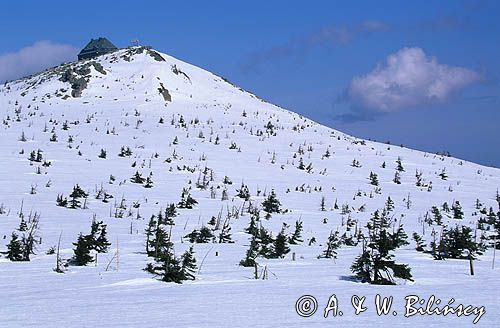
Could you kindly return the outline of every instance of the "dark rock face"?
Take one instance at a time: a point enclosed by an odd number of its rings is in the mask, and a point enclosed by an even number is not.
[[[163,97],[166,102],[171,102],[172,100],[168,90],[164,87],[162,83],[160,83],[160,87],[158,89],[159,92]]]
[[[82,93],[86,88],[89,80],[91,71],[90,67],[92,66],[100,73],[104,75],[107,74],[101,64],[92,61],[78,67],[72,68],[71,67],[64,71],[63,71],[59,80],[63,82],[69,82],[72,90],[71,94],[73,98],[81,97]]]

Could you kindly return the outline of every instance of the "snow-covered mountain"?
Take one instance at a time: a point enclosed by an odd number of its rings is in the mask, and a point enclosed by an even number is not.
[[[0,237],[0,251],[5,251],[13,231],[18,232],[20,222],[39,215],[36,251],[29,262],[16,262],[0,256],[0,326],[58,326],[249,327],[322,325],[367,326],[380,323],[450,326],[469,326],[475,317],[425,316],[404,317],[405,296],[413,294],[426,298],[433,294],[444,300],[487,308],[479,324],[490,328],[498,322],[498,300],[487,292],[500,287],[497,268],[492,270],[494,226],[499,205],[500,170],[453,158],[355,138],[273,105],[211,73],[149,48],[132,46],[94,59],[65,64],[0,87]],[[404,228],[410,242],[394,251],[396,261],[410,265],[414,282],[397,279],[398,286],[374,286],[352,280],[351,264],[362,251],[361,233],[367,236],[366,226],[375,211],[386,209],[389,199],[391,229]],[[145,231],[151,216],[165,210],[168,204],[179,204],[184,189],[198,202],[192,209],[180,208],[169,233],[178,257],[193,244],[198,267],[194,280],[179,284],[162,282],[143,270],[153,258],[147,256]],[[289,246],[291,250],[281,259],[257,258],[259,278],[267,272],[267,279],[254,279],[254,268],[239,266],[249,247],[252,236],[245,231],[256,211],[261,214],[258,223],[276,237],[281,231],[290,238],[297,222],[302,222],[302,242]],[[474,262],[476,275],[469,276],[469,261],[452,259],[434,261],[429,244],[441,238],[442,232],[461,225],[472,227],[475,240],[490,248]],[[71,259],[79,233],[88,234],[93,219],[105,222],[111,247],[88,266],[68,266],[64,274],[55,273],[56,255],[49,251],[59,243],[62,260]],[[320,310],[308,319],[296,315],[295,302],[303,293],[316,296]],[[330,233],[337,231],[356,246],[341,245],[336,259],[317,258],[324,252]],[[373,308],[374,295],[394,296],[398,316],[378,317]],[[77,184],[88,194],[77,208],[57,205],[56,199],[68,198]],[[205,226],[212,230],[215,242],[191,244],[186,235]],[[323,318],[323,309],[332,293],[337,295],[344,316]],[[261,204],[274,191],[283,211],[266,216]],[[354,294],[367,296],[367,312],[354,316],[350,298]],[[426,252],[417,252],[411,235],[415,232],[424,239]],[[219,243],[223,226],[230,227],[231,243]],[[139,175],[150,180],[136,184],[131,180]],[[247,186],[250,196],[246,199],[237,196]],[[462,220],[453,217],[459,206],[463,212]],[[435,221],[436,208],[442,216],[442,225]]]

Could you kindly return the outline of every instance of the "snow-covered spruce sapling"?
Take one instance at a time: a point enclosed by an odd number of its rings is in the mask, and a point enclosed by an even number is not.
[[[415,249],[419,252],[424,252],[425,250],[425,245],[426,245],[425,241],[422,236],[421,236],[416,232],[414,232],[412,236],[416,244],[416,245]]]
[[[453,205],[452,204],[453,218],[456,219],[463,219],[463,217],[464,213],[463,213],[461,205],[459,201],[455,201]]]
[[[213,241],[214,240],[214,236],[211,229],[205,226],[201,226],[200,230],[195,229],[190,233],[183,237],[188,238],[190,243],[208,243]]]
[[[181,195],[181,199],[179,203],[176,205],[180,208],[188,209],[192,209],[198,202],[191,196],[190,192],[190,188],[183,188]]]
[[[146,178],[144,186],[144,188],[152,188],[153,186],[152,176],[152,172],[150,172],[150,173]]]
[[[53,133],[50,139],[48,140],[51,142],[57,142],[58,140],[58,138],[56,134],[57,133]]]
[[[283,258],[286,254],[290,252],[290,248],[288,247],[288,243],[287,238],[285,234],[284,229],[282,229],[274,241],[273,250],[272,255],[267,257],[274,258]]]
[[[326,201],[324,196],[322,196],[320,203],[320,210],[322,211],[326,211]]]
[[[303,228],[303,224],[302,221],[299,220],[295,222],[295,230],[293,234],[289,237],[288,242],[293,245],[298,244],[303,242],[301,233],[302,233]]]
[[[339,237],[339,232],[335,230],[335,233],[332,232],[331,231],[327,241],[326,248],[321,255],[318,256],[318,258],[331,258],[336,259],[337,257],[337,253],[336,249],[340,248],[341,243],[341,239]]]
[[[250,243],[249,248],[246,253],[245,258],[240,261],[238,265],[245,267],[253,267],[256,265],[256,261],[255,261],[258,256],[259,251],[258,248],[258,242],[255,235],[251,239]]]
[[[396,170],[393,180],[393,182],[397,184],[401,184],[401,181],[400,172]]]
[[[392,212],[390,211],[394,210],[394,202],[391,198],[389,195],[385,203],[385,210],[388,212]]]
[[[81,207],[80,198],[85,198],[85,200],[88,196],[88,195],[77,183],[73,188],[73,189],[72,193],[68,196],[70,197],[69,204],[70,208],[74,209],[79,208]]]
[[[68,203],[67,198],[62,195],[63,194],[58,194],[57,199],[56,197],[56,202],[57,206],[64,207],[66,207]]]
[[[359,168],[361,167],[361,165],[359,161],[355,159],[354,158],[351,164],[352,167]]]
[[[458,259],[466,259],[470,257],[473,259],[478,255],[483,254],[478,244],[474,240],[471,228],[466,226],[457,226],[451,229],[444,229],[438,247],[439,255],[434,257],[437,259],[449,258]]]
[[[136,172],[130,180],[133,183],[139,184],[143,184],[146,180],[137,170]]]
[[[38,235],[39,229],[39,221],[40,217],[39,213],[35,212],[30,214],[27,221],[24,220],[24,215],[20,213],[21,221],[18,229],[11,234],[11,239],[7,247],[6,257],[12,261],[30,261],[30,256],[35,253],[36,246],[42,242]]]
[[[396,159],[396,163],[397,165],[396,170],[400,172],[404,172],[405,171],[402,165],[402,160],[399,156],[397,160]]]
[[[100,152],[99,156],[98,157],[102,159],[106,159],[107,155],[107,153],[105,149],[101,149]]]
[[[22,261],[24,260],[23,251],[23,244],[16,232],[12,232],[10,241],[7,245],[7,249],[6,256],[10,261]]]
[[[94,259],[90,253],[91,249],[91,245],[89,239],[85,236],[80,233],[77,242],[73,243],[75,247],[74,251],[74,255],[69,262],[69,264],[79,266],[84,266],[94,261]]]
[[[273,247],[275,241],[271,234],[268,230],[261,226],[255,237],[258,247],[258,255],[262,256],[266,258],[272,258],[274,253]]]
[[[181,271],[182,279],[185,280],[195,280],[195,274],[197,267],[196,263],[196,259],[194,255],[194,251],[192,245],[181,257]]]
[[[433,214],[433,219],[436,225],[441,225],[443,224],[442,217],[441,213],[438,207],[436,206],[432,206],[431,210],[432,216]]]
[[[242,183],[241,187],[235,191],[237,192],[236,196],[245,200],[248,201],[250,200],[250,192],[248,186]]]
[[[252,214],[249,225],[244,231],[251,235],[255,235],[258,231],[257,221],[259,220],[253,215]]]
[[[390,226],[390,220],[385,212],[381,214],[376,210],[367,225],[369,239],[363,243],[362,253],[356,259],[352,265],[351,269],[357,279],[363,282],[367,282],[371,284],[375,284],[390,285],[395,284],[395,278],[413,281],[409,265],[395,263],[393,251],[397,248],[391,235],[388,230]]]
[[[182,267],[178,258],[176,258],[172,250],[169,250],[161,253],[154,261],[147,264],[145,271],[153,274],[159,277],[161,281],[168,282],[182,283],[184,276],[182,271]]]
[[[379,184],[378,177],[376,173],[370,172],[370,177],[369,175],[370,183],[371,185],[378,186]]]
[[[88,239],[90,244],[90,248],[95,251],[99,253],[103,253],[107,252],[109,247],[111,244],[107,238],[107,225],[102,222],[104,221],[98,221],[94,218],[91,225],[91,233],[85,237],[89,238]]]
[[[122,146],[120,150],[120,153],[117,155],[120,157],[130,157],[132,154],[132,152],[130,148],[128,147]]]
[[[392,233],[392,237],[394,246],[396,248],[400,248],[398,247],[404,246],[409,244],[408,240],[407,242],[408,237],[401,223],[399,226],[396,232]]]
[[[268,213],[269,214],[276,213],[280,213],[281,209],[281,203],[278,199],[273,189],[271,192],[268,196],[263,202],[262,204],[264,211]]]
[[[234,243],[234,242],[231,237],[231,228],[229,220],[229,218],[227,218],[224,222],[218,240],[219,243]]]
[[[442,180],[447,180],[448,176],[446,172],[446,170],[444,167],[438,175]]]

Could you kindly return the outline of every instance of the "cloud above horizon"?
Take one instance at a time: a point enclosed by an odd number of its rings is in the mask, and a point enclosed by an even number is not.
[[[454,94],[466,87],[480,80],[481,76],[478,72],[467,68],[459,67],[454,67],[439,63],[435,57],[427,56],[421,48],[415,47],[411,48],[404,48],[388,56],[385,62],[378,64],[374,70],[363,76],[357,76],[352,79],[345,95],[348,102],[356,109],[376,113],[386,113],[399,111],[403,109],[422,105],[446,102]]]
[[[246,61],[242,65],[243,71],[249,71],[257,68],[264,63],[272,61],[278,61],[288,57],[299,56],[319,46],[327,44],[344,45],[352,41],[357,37],[390,29],[389,26],[384,22],[376,20],[367,20],[351,25],[330,25],[314,31],[308,34],[291,38],[281,45],[277,45],[261,52],[250,55]]]
[[[13,80],[60,64],[64,62],[75,60],[79,49],[73,46],[49,41],[38,41],[33,44],[18,51],[0,55],[0,84],[7,80]]]

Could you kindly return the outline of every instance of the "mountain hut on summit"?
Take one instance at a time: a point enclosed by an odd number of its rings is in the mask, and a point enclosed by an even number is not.
[[[94,58],[101,55],[112,52],[119,49],[114,45],[106,38],[101,37],[97,39],[91,39],[91,41],[82,49],[78,55],[78,60],[89,59]]]

